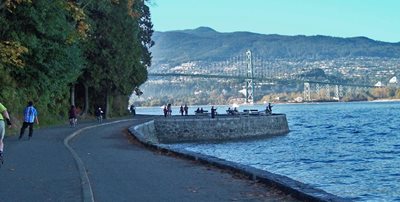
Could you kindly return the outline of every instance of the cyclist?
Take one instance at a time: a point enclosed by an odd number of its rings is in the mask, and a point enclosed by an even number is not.
[[[72,104],[68,113],[69,115],[69,122],[71,127],[75,127],[77,123],[77,111],[75,106],[73,105]]]
[[[96,111],[95,114],[98,122],[101,123],[102,123],[103,116],[102,118],[102,116],[104,112],[102,110],[100,106]]]

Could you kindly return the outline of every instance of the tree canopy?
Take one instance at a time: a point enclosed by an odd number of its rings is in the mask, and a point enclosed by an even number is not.
[[[70,91],[78,102],[72,102],[82,108],[90,109],[94,106],[85,106],[89,103],[105,106],[110,106],[109,112],[118,111],[126,106],[111,105],[112,97],[128,97],[132,90],[146,81],[147,77],[147,68],[151,63],[151,54],[148,49],[154,44],[151,38],[153,32],[149,10],[144,0],[109,0],[99,1],[85,0],[81,1],[75,0],[8,0],[0,2],[0,83],[1,87],[0,92],[1,102],[18,114],[29,99],[34,101],[38,107],[40,111],[57,116],[66,114],[70,101]],[[80,94],[82,86],[90,90],[88,95]],[[77,87],[77,92],[69,89]],[[50,115],[49,119],[54,119]]]

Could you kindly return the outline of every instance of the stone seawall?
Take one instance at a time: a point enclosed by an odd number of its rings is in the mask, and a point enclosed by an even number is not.
[[[213,119],[209,117],[195,117],[197,116],[164,118],[154,120],[154,129],[156,137],[160,143],[177,143],[203,141],[216,141],[236,139],[261,137],[285,134],[289,132],[289,128],[285,114],[276,114],[268,116],[218,116]]]
[[[154,121],[146,122],[146,123],[129,128],[130,133],[146,146],[161,151],[169,153],[173,153],[182,157],[194,160],[203,163],[240,173],[246,176],[250,179],[263,183],[268,186],[274,187],[302,201],[307,201],[346,202],[351,200],[333,195],[322,190],[287,177],[251,167],[228,161],[214,157],[192,152],[182,149],[172,148],[167,144],[159,144],[155,132],[156,131],[155,124],[156,120]],[[267,117],[272,118],[268,123],[275,126],[277,130],[266,129],[271,132],[271,135],[281,134],[278,130],[289,132],[285,114],[276,120],[275,114],[274,116],[270,116],[262,117],[262,119]],[[159,120],[162,121],[179,122],[184,120],[177,121],[180,119],[169,118]],[[204,117],[202,123],[204,124],[215,120],[208,120]],[[250,120],[257,121],[253,118],[260,118],[258,117],[253,117],[249,116]],[[192,117],[196,122],[202,119]],[[277,122],[281,123],[278,128]],[[189,121],[189,117],[184,121]]]

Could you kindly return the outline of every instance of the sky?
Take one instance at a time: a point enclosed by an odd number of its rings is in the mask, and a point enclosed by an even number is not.
[[[193,29],[202,26],[210,27],[220,32],[246,31],[264,34],[299,35],[324,35],[338,37],[348,37],[365,36],[375,40],[389,42],[400,42],[400,0],[151,0],[149,5],[153,24],[155,31],[166,31],[188,29]]]

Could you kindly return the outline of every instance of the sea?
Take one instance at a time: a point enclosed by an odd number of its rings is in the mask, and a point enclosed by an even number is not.
[[[262,139],[230,142],[177,144],[171,146],[212,156],[286,176],[324,190],[330,193],[356,201],[400,201],[400,102],[384,101],[386,102],[341,102],[319,103],[289,104],[273,104],[273,113],[282,113],[286,114],[290,130],[289,134]],[[225,114],[228,107],[236,107],[241,111],[245,109],[252,109],[265,110],[266,105],[227,106],[216,106],[218,114]],[[153,114],[162,115],[162,107],[137,107],[137,114]],[[196,109],[201,107],[206,110],[210,110],[211,106],[189,106],[189,114],[193,114]],[[179,105],[173,108],[173,115],[179,115]]]

